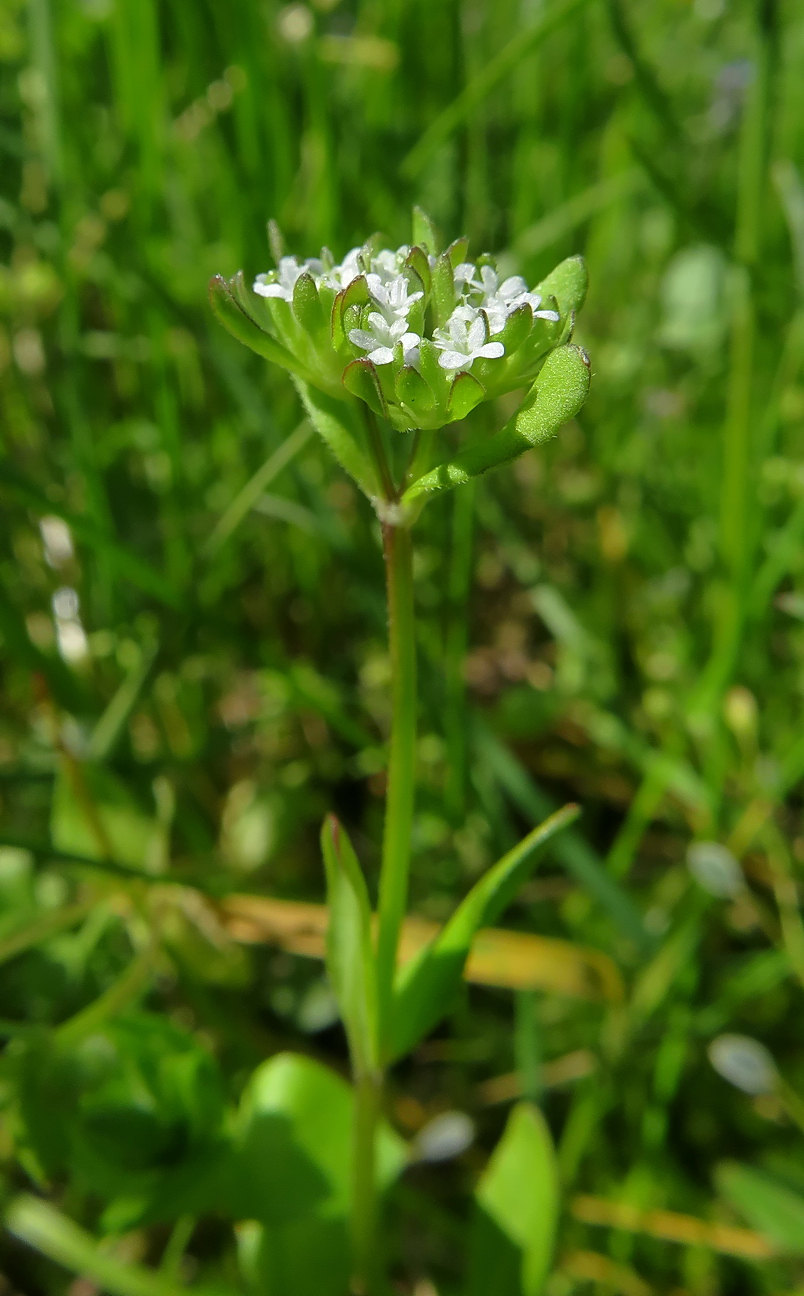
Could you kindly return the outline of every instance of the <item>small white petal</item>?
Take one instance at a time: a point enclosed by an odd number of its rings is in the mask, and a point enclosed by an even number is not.
[[[414,332],[406,332],[399,340],[404,348],[406,348],[418,346],[421,340],[420,335]]]
[[[376,365],[385,365],[393,362],[394,355],[393,350],[387,347],[379,347],[369,353],[368,358]]]
[[[353,344],[362,349],[368,350],[375,346],[377,340],[374,334],[366,330],[358,329],[352,329],[349,333],[349,339]]]
[[[270,284],[255,282],[253,290],[256,294],[266,298],[283,298],[288,301],[291,295],[280,284],[272,283]]]
[[[482,317],[478,316],[472,323],[469,329],[467,340],[469,350],[473,352],[484,343],[486,335],[485,325]]]
[[[445,350],[439,357],[439,366],[448,370],[457,370],[471,365],[471,360],[464,354],[454,351]]]
[[[501,284],[498,291],[500,296],[504,298],[511,298],[527,292],[527,284],[522,276],[515,275],[508,278]]]
[[[539,318],[548,320],[554,322],[558,322],[560,318],[559,313],[551,310],[546,310],[542,311],[534,311],[534,318]]]
[[[472,358],[484,358],[493,359],[502,357],[505,353],[505,349],[502,343],[498,342],[490,342],[473,351]]]

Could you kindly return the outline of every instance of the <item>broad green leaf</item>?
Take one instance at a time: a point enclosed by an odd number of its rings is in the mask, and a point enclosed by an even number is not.
[[[525,451],[550,439],[564,423],[576,414],[585,401],[590,381],[590,361],[581,347],[567,345],[559,347],[548,356],[527,398],[518,411],[501,430],[489,438],[476,441],[450,461],[442,463],[412,484],[402,497],[403,508],[420,504],[426,496],[463,484],[472,478],[514,458]]]
[[[348,1223],[344,1218],[322,1219],[315,1216],[308,1216],[280,1227],[260,1224],[256,1221],[248,1221],[238,1229],[238,1251],[241,1270],[250,1296],[336,1296],[342,1296],[348,1291],[351,1262],[351,1251]]]
[[[331,983],[349,1039],[351,1057],[359,1074],[365,1075],[377,1068],[377,1005],[375,963],[371,927],[371,910],[365,879],[346,832],[334,816],[328,814],[322,827],[321,844],[327,879],[328,920],[327,937],[327,966]]]
[[[376,472],[365,425],[360,416],[360,410],[353,399],[338,401],[296,377],[294,381],[308,417],[340,465],[353,479],[369,499],[380,497],[382,490]]]
[[[465,1296],[540,1296],[551,1263],[559,1209],[559,1182],[553,1143],[543,1115],[537,1106],[524,1102],[517,1105],[510,1114],[504,1133],[475,1191],[475,1213],[470,1240],[469,1271]]]
[[[491,925],[506,907],[535,864],[538,851],[560,831],[576,819],[579,813],[578,806],[568,805],[551,816],[498,862],[470,891],[439,935],[416,956],[403,966],[397,976],[391,1015],[388,1054],[391,1061],[408,1052],[431,1030],[448,1010],[451,999],[460,981],[473,937],[480,927]]]
[[[94,1238],[47,1202],[29,1195],[14,1198],[6,1213],[5,1223],[8,1230],[16,1237],[79,1276],[91,1280],[110,1296],[186,1296],[186,1288],[177,1286],[159,1274],[139,1265],[125,1263],[101,1249]],[[201,1296],[224,1296],[224,1289],[195,1287],[194,1292]]]
[[[273,1227],[284,1226],[312,1214],[324,1220],[348,1217],[351,1186],[351,1156],[354,1097],[352,1087],[332,1071],[307,1057],[283,1052],[263,1064],[254,1072],[243,1096],[235,1137],[236,1146],[221,1208],[236,1219],[257,1219]],[[377,1170],[380,1187],[388,1186],[407,1160],[403,1141],[383,1122],[377,1134]]]
[[[95,860],[110,857],[119,862],[145,872],[148,865],[149,854],[159,831],[158,824],[141,810],[120,780],[103,766],[82,765],[80,776],[86,789],[87,799],[83,799],[67,764],[62,761],[55,780],[51,810],[51,841],[58,850]]]
[[[131,998],[132,978],[127,972],[105,995],[50,1034],[42,1032],[14,1050],[9,1059],[17,1092],[16,1123],[22,1142],[49,1179],[67,1177],[74,1188],[106,1205],[99,1223],[106,1232],[117,1232],[156,1221],[170,1221],[185,1213],[199,1214],[218,1207],[217,1184],[228,1146],[223,1134],[224,1104],[221,1077],[213,1057],[188,1033],[160,1014],[130,1011],[111,1020],[110,1009],[120,1010],[122,993]]]
[[[718,1165],[715,1176],[718,1190],[752,1227],[762,1234],[783,1252],[804,1256],[804,1196],[758,1170],[740,1163],[727,1161]]]

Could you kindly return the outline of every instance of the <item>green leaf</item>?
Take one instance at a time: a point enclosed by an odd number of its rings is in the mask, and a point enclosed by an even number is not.
[[[455,306],[455,291],[453,269],[446,251],[437,260],[432,269],[431,300],[437,327],[445,327]]]
[[[209,298],[213,312],[218,320],[232,336],[258,354],[295,374],[305,377],[304,371],[290,352],[261,328],[242,308],[229,285],[222,276],[216,275],[209,282]]]
[[[398,371],[395,382],[396,394],[400,402],[409,407],[413,414],[417,417],[428,413],[434,408],[435,400],[433,393],[419,372],[411,366],[402,366]]]
[[[299,276],[294,286],[293,293],[293,312],[299,324],[313,338],[319,337],[323,331],[325,324],[325,319],[315,282],[310,274],[306,273]]]
[[[447,406],[448,416],[451,421],[459,420],[465,418],[476,406],[482,402],[486,394],[485,390],[481,383],[469,372],[461,372],[455,377],[451,388]]]
[[[448,258],[453,270],[461,263],[465,262],[468,253],[469,245],[469,239],[465,235],[452,242],[446,250],[444,255]]]
[[[533,291],[544,297],[555,296],[562,319],[573,312],[579,311],[585,301],[588,285],[588,273],[584,257],[577,255],[563,260]]]
[[[377,1009],[375,963],[371,929],[371,910],[365,879],[346,832],[333,815],[327,815],[322,828],[321,845],[326,870],[328,907],[327,964],[330,979],[348,1036],[351,1056],[358,1074],[367,1074],[377,1068]]]
[[[252,1075],[242,1099],[235,1135],[236,1146],[228,1183],[222,1185],[221,1207],[234,1219],[258,1219],[272,1227],[281,1227],[314,1214],[320,1219],[348,1218],[351,1190],[351,1167],[354,1091],[346,1081],[315,1060],[285,1052],[262,1064]],[[378,1130],[376,1147],[378,1182],[383,1189],[393,1181],[407,1160],[404,1142],[384,1122]]]
[[[369,499],[378,498],[383,492],[377,477],[364,423],[361,419],[359,408],[349,398],[339,401],[298,379],[293,379],[309,419],[323,439],[336,459]]]
[[[589,389],[590,365],[586,353],[578,346],[562,346],[549,355],[524,404],[502,429],[490,438],[475,442],[451,461],[443,463],[414,482],[403,495],[401,502],[404,508],[420,503],[423,496],[453,488],[551,438],[568,419],[572,418],[582,406]]]
[[[475,1214],[470,1237],[469,1270],[465,1296],[540,1296],[551,1264],[559,1209],[559,1188],[557,1168],[551,1135],[539,1107],[529,1103],[520,1103],[511,1112],[505,1130],[475,1191]]]
[[[428,214],[419,205],[414,205],[412,215],[412,243],[423,248],[432,255],[438,255],[439,247],[439,239],[434,223]]]
[[[406,263],[415,273],[421,282],[426,298],[428,297],[431,289],[432,275],[429,261],[426,252],[422,246],[413,245],[406,259]]]
[[[354,360],[346,366],[342,378],[343,385],[352,395],[362,400],[377,414],[382,417],[387,417],[388,413],[386,402],[374,364],[369,358],[363,357]]]
[[[94,1238],[47,1202],[29,1195],[14,1198],[6,1213],[5,1224],[10,1233],[79,1276],[92,1280],[109,1296],[186,1296],[186,1288],[177,1286],[159,1274],[139,1265],[125,1263],[101,1249]],[[207,1287],[192,1289],[201,1296],[223,1296],[223,1289]]]
[[[796,1255],[804,1255],[804,1197],[761,1171],[739,1163],[727,1161],[720,1163],[716,1169],[715,1177],[718,1190],[748,1223],[782,1251]]]
[[[348,1291],[351,1265],[351,1249],[348,1224],[344,1218],[322,1219],[315,1216],[308,1216],[280,1227],[273,1227],[250,1220],[238,1229],[238,1250],[240,1265],[250,1296],[336,1296],[341,1296]]]
[[[473,937],[480,927],[491,925],[506,907],[534,866],[538,851],[559,832],[575,820],[580,812],[576,805],[567,805],[537,827],[478,881],[439,934],[398,972],[391,1015],[388,1055],[390,1060],[399,1058],[413,1048],[437,1023],[448,1010],[451,999],[460,981]]]
[[[558,837],[550,851],[591,897],[608,912],[624,936],[633,941],[642,952],[652,949],[656,941],[646,932],[641,913],[625,888],[607,872],[604,864],[592,847],[574,828]],[[554,809],[550,799],[532,779],[529,773],[516,757],[481,720],[476,719],[473,727],[479,756],[487,766],[491,775],[520,812],[535,822],[547,817]]]

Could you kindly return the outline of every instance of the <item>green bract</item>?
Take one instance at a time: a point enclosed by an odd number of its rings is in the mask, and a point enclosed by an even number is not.
[[[468,239],[459,239],[438,254],[430,222],[418,211],[414,216],[414,243],[394,250],[380,248],[376,237],[347,253],[339,265],[325,248],[320,257],[303,261],[281,255],[275,270],[258,276],[250,290],[241,271],[228,281],[217,275],[210,283],[213,311],[233,335],[260,354],[287,369],[297,380],[339,402],[358,401],[398,431],[433,430],[466,417],[478,404],[512,390],[532,387],[550,353],[567,346],[588,282],[582,257],[569,258],[531,290],[519,275],[501,279],[490,255],[467,261]]]

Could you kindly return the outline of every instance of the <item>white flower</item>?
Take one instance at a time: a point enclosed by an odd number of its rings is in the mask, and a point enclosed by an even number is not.
[[[409,313],[411,306],[424,295],[421,291],[410,294],[410,285],[404,276],[398,274],[384,284],[378,274],[370,273],[367,277],[369,292],[379,307],[382,314],[390,325],[397,319],[405,319]]]
[[[534,318],[542,318],[557,323],[560,317],[557,312],[550,310],[541,310],[541,296],[528,290],[526,282],[522,276],[511,276],[500,284],[498,274],[492,267],[485,265],[479,268],[479,280],[477,268],[470,263],[461,263],[454,271],[455,284],[463,294],[480,293],[482,298],[479,304],[486,312],[489,320],[490,333],[494,335],[502,331],[509,315],[524,304],[530,304]]]
[[[371,258],[371,273],[376,276],[386,285],[397,277],[410,251],[409,245],[402,245],[395,252],[389,249],[383,249]]]
[[[346,254],[341,263],[324,272],[320,281],[339,291],[345,288],[362,273],[358,258],[361,251],[361,247],[354,247]]]
[[[294,287],[298,279],[308,268],[307,263],[299,263],[295,256],[284,256],[280,259],[277,271],[271,273],[276,275],[275,279],[266,274],[259,274],[254,282],[253,291],[260,296],[267,298],[281,298],[288,302],[292,301]]]
[[[421,340],[418,334],[407,331],[407,321],[403,318],[389,322],[380,312],[370,312],[368,319],[369,329],[352,329],[349,334],[350,341],[356,346],[368,353],[368,358],[376,365],[392,364],[396,343],[402,343],[404,363],[415,365],[418,358],[418,346]]]
[[[505,354],[503,344],[499,342],[486,342],[484,321],[477,310],[470,306],[457,306],[450,318],[446,329],[435,329],[433,341],[442,352],[438,363],[444,369],[469,371],[475,359],[484,358],[492,359],[501,357]]]

